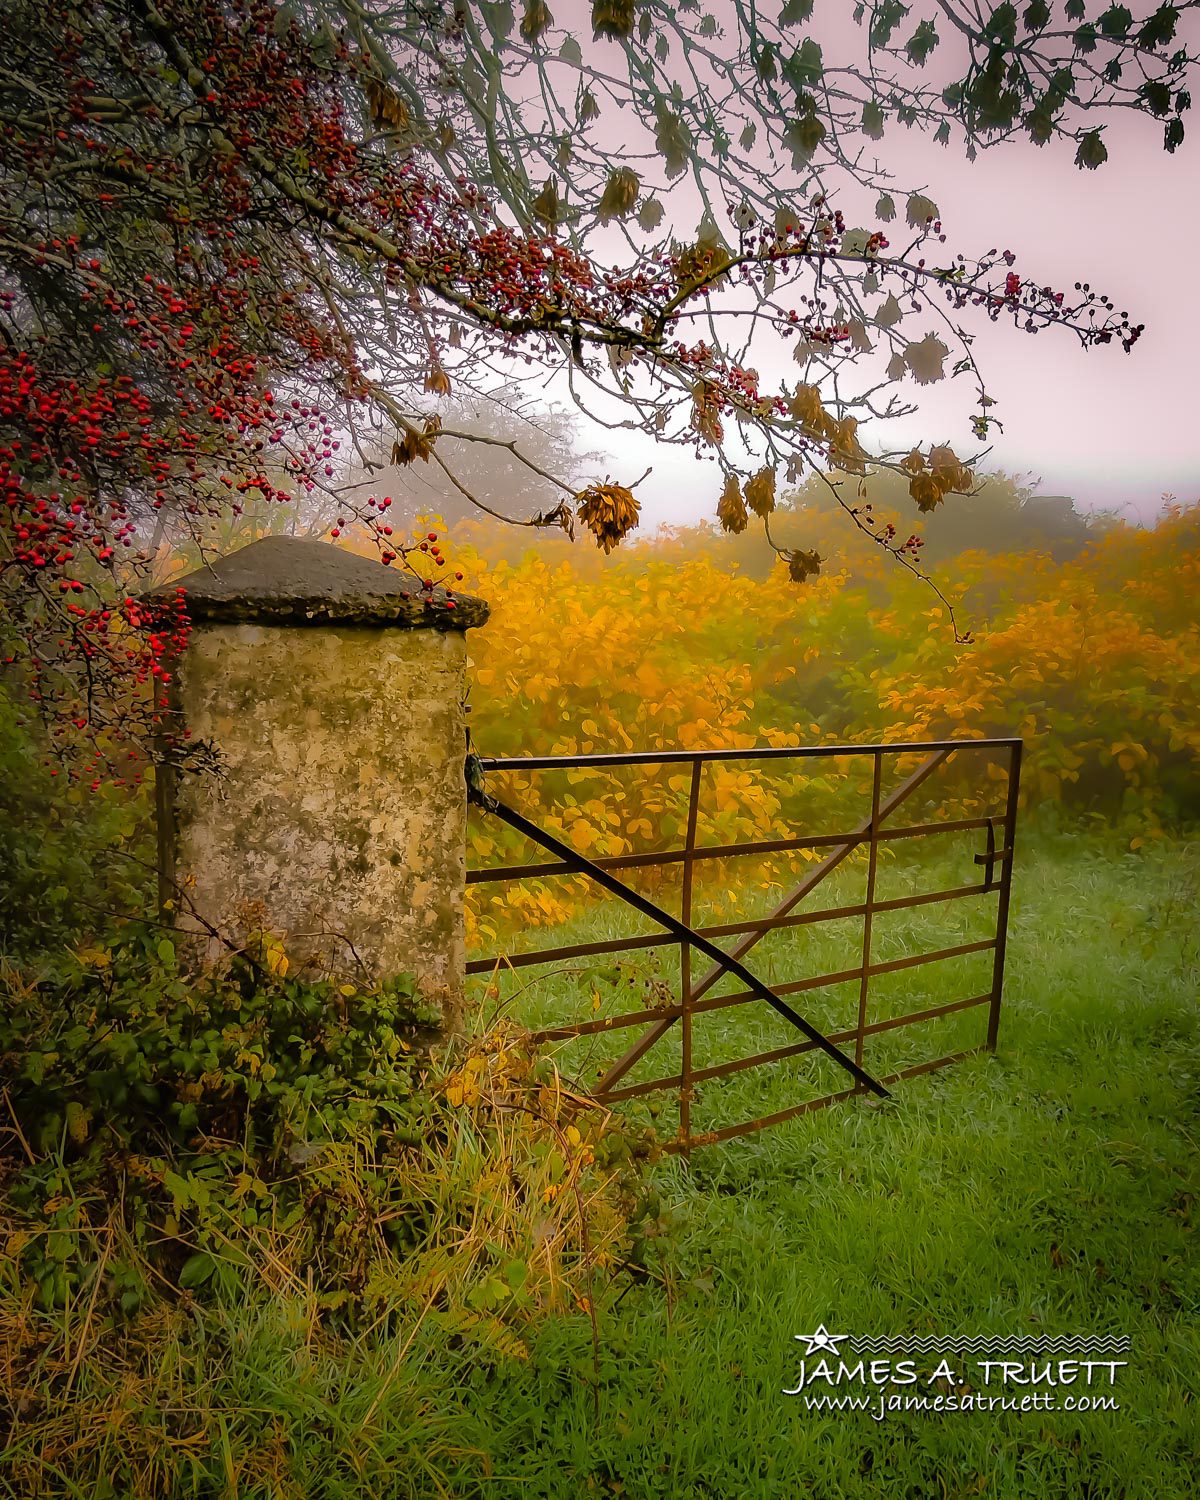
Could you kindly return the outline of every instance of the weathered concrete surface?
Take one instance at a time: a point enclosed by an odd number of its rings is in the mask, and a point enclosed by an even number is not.
[[[288,596],[272,578],[243,576],[258,544],[240,554],[242,569],[219,564],[216,618],[193,579],[183,581],[193,625],[190,643],[176,666],[172,708],[194,743],[211,745],[220,763],[216,774],[160,770],[163,861],[170,881],[185,894],[176,919],[214,962],[228,949],[205,933],[208,925],[238,943],[259,929],[279,934],[293,971],[364,981],[410,971],[451,1025],[461,1005],[464,965],[465,818],[463,689],[466,657],[463,617],[437,629],[390,614],[377,624],[350,579],[342,593],[335,573],[328,598],[303,583]],[[280,599],[305,597],[303,623],[277,623]],[[269,624],[246,619],[269,585]],[[321,543],[284,543],[338,557],[346,556]],[[396,577],[381,565],[350,559],[386,574],[376,589]],[[473,600],[475,618],[486,618],[487,605]],[[405,591],[366,598],[410,598]],[[321,608],[347,612],[320,619]]]
[[[420,581],[404,569],[394,569],[323,542],[285,537],[267,537],[229,555],[175,583],[146,596],[146,602],[171,601],[177,588],[185,589],[191,619],[315,624],[337,621],[388,624],[397,627],[461,630],[485,623],[490,609],[482,599],[456,594],[452,610],[444,587],[422,590]]]

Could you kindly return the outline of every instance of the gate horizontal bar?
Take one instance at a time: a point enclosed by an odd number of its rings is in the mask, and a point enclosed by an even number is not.
[[[784,1123],[803,1114],[816,1111],[858,1096],[861,1091],[851,1088],[799,1104],[763,1117],[718,1130],[694,1135],[687,1141],[672,1140],[662,1143],[661,1148],[665,1154],[676,1154],[699,1146],[710,1145],[756,1132],[757,1130]],[[978,1046],[907,1068],[886,1076],[881,1081],[887,1086],[949,1066],[985,1052],[987,1046]]]
[[[680,945],[684,939],[663,933],[569,945],[511,955],[499,954],[471,961],[466,966],[466,974],[489,973],[498,967],[515,969],[582,957]],[[696,928],[697,932],[711,938],[758,932],[762,933],[821,922],[865,915],[865,902],[774,919],[770,917]],[[872,910],[877,913],[904,909],[979,895],[995,894],[997,885],[977,884],[872,903]]]
[[[988,939],[872,965],[866,970],[870,977],[978,952],[993,950],[997,945],[997,938]],[[793,994],[855,980],[861,980],[864,968],[860,965],[854,968],[817,976],[774,986],[777,994]],[[700,999],[693,1002],[693,1012],[717,1010],[747,1003],[753,997],[752,992],[742,991],[734,994]]]
[[[606,767],[644,765],[692,764],[696,762],[874,755],[878,753],[893,755],[951,750],[1011,748],[1022,742],[1018,737],[1007,738],[957,739],[904,743],[782,747],[761,747],[745,749],[611,753],[541,757],[479,757],[482,768],[486,771],[564,769],[586,766]]]
[[[802,1042],[743,1058],[691,1071],[691,1083],[714,1080],[748,1069],[788,1059],[815,1050],[812,1042]],[[989,992],[950,1002],[921,1011],[868,1024],[863,1030],[864,1037],[914,1025],[990,1003],[992,996]],[[685,1080],[680,1073],[625,1086],[595,1097],[607,1105],[653,1092],[680,1088]],[[839,1043],[854,1040],[858,1033],[856,1026],[843,1031],[829,1033],[829,1039]]]
[[[648,1022],[675,1020],[683,1013],[680,1005],[674,1004],[544,1029],[533,1034],[534,1040],[554,1040],[602,1033]],[[993,938],[973,943],[870,965],[867,971],[869,977],[996,948],[997,940]],[[864,970],[860,966],[773,986],[776,994],[792,994],[862,979]],[[757,998],[753,991],[740,991],[729,995],[702,998],[693,1002],[692,1011],[696,1014],[736,1007],[750,1002]]]
[[[600,869],[619,869],[658,866],[742,855],[784,852],[808,848],[864,844],[869,842],[868,835],[846,834],[827,834],[795,839],[757,841],[726,845],[699,845],[689,853],[685,850],[654,851],[631,855],[598,857],[590,862]],[[540,862],[521,866],[495,866],[467,872],[467,884],[579,873],[565,862]],[[967,831],[990,826],[991,818],[984,817],[928,823],[878,831],[877,843],[938,833]]]

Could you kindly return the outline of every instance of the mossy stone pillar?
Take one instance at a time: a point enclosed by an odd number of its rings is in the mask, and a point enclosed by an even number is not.
[[[408,971],[449,1022],[461,1004],[464,969],[465,809],[463,703],[467,629],[488,619],[485,601],[423,589],[413,577],[321,542],[268,537],[148,597],[165,603],[182,588],[191,624],[189,643],[175,662],[168,703],[172,742],[189,747],[209,769],[188,770],[189,755],[174,755],[158,771],[160,854],[165,895],[176,897],[175,922],[213,962],[258,931],[278,935],[293,971],[369,983]]]

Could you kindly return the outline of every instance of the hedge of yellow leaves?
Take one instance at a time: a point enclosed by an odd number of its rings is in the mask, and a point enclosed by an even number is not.
[[[938,573],[974,643],[957,645],[944,611],[929,590],[848,528],[798,538],[841,564],[798,586],[781,564],[764,580],[746,571],[748,538],[715,536],[704,528],[671,532],[605,560],[555,542],[516,560],[489,559],[485,547],[461,546],[454,561],[494,609],[489,626],[471,634],[473,737],[483,755],[560,754],[677,748],[718,748],[1020,735],[1026,740],[1023,803],[1054,802],[1130,822],[1134,844],[1200,812],[1200,510],[1175,507],[1151,530],[1118,525],[1069,563],[1036,552],[996,556],[966,552]],[[680,844],[686,813],[687,769],[666,774],[587,770],[549,778],[508,774],[494,788],[535,812],[542,824],[587,855],[621,854]],[[797,790],[794,779],[747,763],[713,768],[703,787],[707,841],[785,836],[845,794],[861,799],[865,769],[841,763]],[[582,881],[529,881],[488,906],[496,886],[476,887],[477,911],[536,926],[561,921],[587,889]],[[477,866],[513,858],[517,846],[495,819],[473,825],[471,858]],[[964,785],[957,805],[972,805]]]

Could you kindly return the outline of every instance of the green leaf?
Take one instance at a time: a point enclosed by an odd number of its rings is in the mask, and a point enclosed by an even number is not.
[[[1049,5],[1043,0],[1034,0],[1027,6],[1022,19],[1025,27],[1028,31],[1034,32],[1042,29],[1049,23],[1051,13]]]
[[[1180,118],[1176,117],[1169,122],[1165,128],[1164,135],[1164,146],[1167,152],[1172,154],[1184,140],[1185,132],[1183,122]]]
[[[162,1180],[172,1198],[174,1208],[176,1212],[186,1209],[191,1203],[191,1186],[187,1179],[167,1169]]]
[[[1113,40],[1122,40],[1127,36],[1132,25],[1133,17],[1128,7],[1114,4],[1099,17],[1099,26],[1102,34]]]
[[[792,120],[784,131],[783,140],[792,155],[792,166],[798,171],[807,166],[813,154],[824,138],[826,131],[824,123],[812,115],[798,120]]]
[[[885,0],[875,7],[870,33],[870,42],[872,47],[886,47],[889,43],[893,32],[898,24],[909,12],[910,7],[899,0]]]
[[[1169,114],[1171,103],[1171,90],[1166,84],[1158,80],[1149,80],[1139,88],[1139,96],[1145,101],[1147,109],[1156,117],[1161,118]]]
[[[1095,26],[1089,23],[1079,27],[1074,34],[1074,42],[1078,51],[1084,54],[1089,54],[1095,50],[1097,43],[1097,35]]]
[[[823,59],[820,45],[811,39],[806,39],[798,51],[794,52],[784,66],[784,73],[797,92],[814,87],[819,83],[823,75]]]
[[[163,964],[173,965],[176,957],[174,943],[168,938],[162,938],[156,946],[156,955]]]
[[[1108,158],[1107,149],[1098,130],[1092,130],[1081,139],[1075,158],[1076,163],[1079,167],[1094,170],[1104,163]]]
[[[215,1268],[215,1263],[211,1255],[205,1252],[196,1252],[184,1262],[179,1274],[179,1284],[181,1288],[192,1289],[205,1283],[212,1275]]]
[[[882,138],[884,133],[885,116],[883,111],[874,100],[868,100],[863,107],[861,124],[863,133],[873,140],[878,140]]]
[[[1138,34],[1138,42],[1144,47],[1154,48],[1170,43],[1174,37],[1178,20],[1178,7],[1171,4],[1163,4],[1142,26]]]
[[[923,20],[907,44],[906,51],[911,62],[918,66],[922,66],[932,52],[939,44],[939,38],[934,23],[929,20]]]
[[[800,25],[808,21],[811,17],[814,5],[814,0],[786,0],[779,15],[779,24],[784,27]]]
[[[656,117],[656,144],[664,159],[668,177],[673,178],[682,174],[687,166],[692,143],[690,133],[681,118],[660,101]]]
[[[1003,45],[1011,45],[1015,40],[1018,19],[1016,5],[1006,2],[996,7],[989,18],[984,32],[988,38]]]

